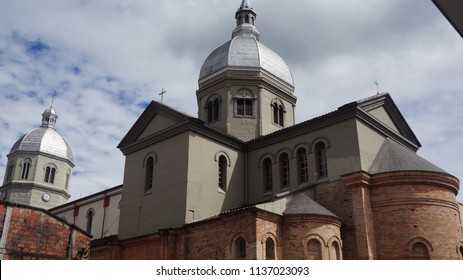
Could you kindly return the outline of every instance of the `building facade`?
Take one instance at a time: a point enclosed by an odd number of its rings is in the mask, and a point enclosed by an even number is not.
[[[345,104],[333,112],[296,124],[294,84],[290,68],[280,56],[259,41],[261,35],[255,25],[257,16],[248,0],[243,0],[235,15],[236,27],[232,32],[232,38],[211,52],[200,69],[197,92],[198,117],[190,116],[162,103],[152,101],[117,146],[126,157],[123,185],[50,209],[53,214],[84,229],[93,235],[90,259],[255,259],[260,260],[305,259],[315,260],[368,259],[463,259],[463,237],[459,204],[455,201],[459,190],[458,179],[416,154],[421,145],[390,95],[382,93]],[[300,108],[305,109],[310,105],[302,104]]]
[[[122,191],[122,186],[118,186],[84,197],[62,205],[49,209],[49,212],[65,221],[73,224],[82,229],[93,237],[93,239],[98,239],[113,235],[117,235],[118,231]]]
[[[232,39],[215,49],[206,59],[200,71],[197,94],[199,118],[186,115],[164,104],[152,101],[118,146],[126,158],[118,236],[93,241],[92,258],[115,259],[463,259],[463,239],[456,196],[459,190],[459,180],[416,154],[421,145],[389,94],[383,93],[343,105],[335,111],[299,124],[294,123],[296,99],[291,71],[282,58],[259,41],[260,34],[255,25],[257,15],[248,1],[243,1],[235,16],[237,26],[232,33]]]

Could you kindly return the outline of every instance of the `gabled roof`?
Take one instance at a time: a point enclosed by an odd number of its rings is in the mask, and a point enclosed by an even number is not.
[[[147,126],[156,115],[160,112],[164,112],[175,118],[178,122],[199,121],[199,120],[162,103],[152,101],[147,107],[134,124],[129,131],[121,141],[116,148],[121,148],[135,142],[138,138],[143,132]]]
[[[393,139],[407,147],[415,151],[422,146],[408,124],[388,93],[382,93],[357,101],[345,104],[334,111],[326,114],[283,129],[277,131],[272,133],[252,140],[246,143],[250,149],[258,148],[264,146],[273,144],[287,139],[305,134],[309,132],[318,130],[349,119],[356,118],[367,124],[386,136]],[[368,112],[382,106],[383,106],[387,113],[399,131],[397,132],[392,129]]]
[[[154,142],[164,139],[188,130],[194,131],[207,137],[218,141],[221,143],[240,149],[244,149],[244,142],[234,137],[212,128],[208,127],[202,120],[188,115],[176,109],[159,102],[152,101],[134,124],[126,135],[122,140],[117,147],[125,154]],[[172,125],[149,135],[145,135],[141,138],[144,132],[157,115],[161,115],[168,116],[168,118],[174,120]]]
[[[443,173],[448,173],[421,157],[411,150],[406,148],[394,141],[388,138],[384,142],[379,151],[369,171],[370,174],[376,174],[388,172],[403,171],[429,171]]]
[[[380,107],[384,107],[389,116],[394,124],[398,129],[401,135],[408,139],[414,143],[419,147],[421,147],[420,143],[416,136],[408,124],[400,111],[389,94],[387,93],[382,93],[358,101],[356,102],[358,107],[368,112]]]

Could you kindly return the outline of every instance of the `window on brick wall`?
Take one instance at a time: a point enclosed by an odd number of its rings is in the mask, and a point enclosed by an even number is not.
[[[235,254],[236,259],[241,260],[247,259],[246,258],[246,241],[241,237],[240,237],[236,239],[235,244]]]
[[[331,245],[331,254],[330,258],[334,260],[341,260],[341,252],[339,243],[337,241],[333,241]]]
[[[266,239],[265,246],[265,250],[266,254],[265,256],[266,260],[274,260],[276,259],[275,248],[275,243],[273,239],[269,237]]]
[[[429,250],[427,246],[423,243],[421,242],[417,242],[413,244],[412,249],[412,258],[416,260],[428,260],[430,259]]]
[[[316,239],[310,239],[307,245],[308,255],[308,259],[311,260],[322,260],[322,247],[320,241]]]

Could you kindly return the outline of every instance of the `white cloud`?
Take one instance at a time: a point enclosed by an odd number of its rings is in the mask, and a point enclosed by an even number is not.
[[[42,111],[50,104],[53,93],[58,96],[55,103],[59,114],[57,129],[70,143],[76,156],[75,175],[72,180],[72,194],[74,198],[122,183],[124,158],[116,146],[151,99],[159,100],[158,92],[166,88],[165,102],[195,116],[197,80],[202,62],[211,51],[230,38],[234,25],[234,14],[241,1],[160,0],[40,1],[0,1],[0,129],[0,181],[2,181],[8,151],[19,136],[39,125]],[[380,91],[389,91],[423,145],[419,154],[458,177],[463,178],[463,168],[458,147],[462,140],[460,104],[463,100],[463,80],[460,75],[463,58],[463,41],[431,2],[418,0],[324,1],[303,0],[273,1],[253,0],[253,6],[258,14],[257,25],[262,34],[261,41],[279,53],[292,68],[299,108],[311,108],[297,111],[297,120],[301,121],[321,115],[347,103],[376,93],[375,80],[380,82]]]

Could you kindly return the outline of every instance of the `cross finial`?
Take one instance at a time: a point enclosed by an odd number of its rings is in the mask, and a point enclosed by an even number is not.
[[[376,85],[377,93],[378,95],[379,93],[379,85],[378,81],[375,81],[374,84]]]
[[[52,98],[51,106],[49,107],[53,107],[56,96],[57,95],[53,95]]]
[[[163,101],[163,97],[166,92],[163,88],[162,89],[161,93],[158,94],[161,96],[161,104]]]

